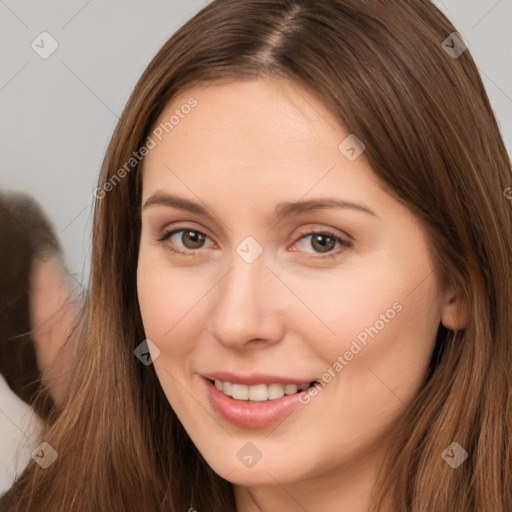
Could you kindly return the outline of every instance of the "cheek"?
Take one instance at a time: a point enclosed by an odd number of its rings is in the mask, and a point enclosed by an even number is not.
[[[385,272],[380,268],[375,266],[363,274],[359,271],[355,272],[340,271],[312,279],[310,274],[300,277],[287,276],[287,281],[304,304],[296,306],[295,325],[303,338],[310,341],[311,345],[327,363],[326,355],[329,354],[329,359],[350,349],[353,340],[359,340],[361,347],[370,337],[369,330],[374,334],[383,332],[402,315],[404,298],[403,289],[407,288],[406,279],[398,278],[392,281],[381,275],[390,276],[389,269]]]
[[[159,345],[163,335],[172,325],[172,317],[171,312],[175,310],[175,304],[174,295],[166,285],[162,275],[146,269],[143,265],[139,266],[137,277],[137,285],[139,306],[145,331],[147,337]]]
[[[338,389],[348,394],[346,409],[356,412],[357,422],[378,422],[381,414],[387,411],[392,414],[398,413],[417,393],[423,384],[431,357],[439,322],[438,304],[436,300],[436,290],[433,280],[426,280],[413,291],[415,278],[410,279],[395,280],[391,286],[379,288],[377,280],[374,295],[365,300],[365,293],[354,291],[353,302],[346,301],[346,313],[338,324],[340,330],[347,328],[337,348],[337,355],[342,355],[344,360],[341,378],[336,385],[344,384]]]
[[[142,257],[138,265],[137,284],[139,306],[146,337],[159,348],[159,356],[153,360],[154,369],[170,404],[181,419],[186,418],[187,410],[190,414],[194,413],[193,404],[189,399],[188,395],[182,395],[182,388],[177,381],[183,382],[182,373],[187,371],[190,353],[194,351],[195,345],[189,341],[198,338],[193,329],[200,324],[194,316],[198,309],[194,307],[205,292],[197,288],[197,282],[193,286],[189,279],[181,277],[179,272],[174,272],[168,268],[162,268],[161,263],[147,264]]]
[[[358,380],[369,368],[387,366],[386,374],[392,375],[393,370],[406,378],[422,378],[418,374],[428,365],[440,320],[440,309],[433,275],[428,276],[429,264],[416,259],[417,266],[406,268],[398,259],[394,265],[392,259],[387,259],[385,264],[370,265],[362,278],[359,271],[352,279],[350,273],[329,276],[320,280],[289,278],[297,295],[309,306],[310,313],[302,307],[302,315],[296,315],[295,327],[302,338],[308,340],[309,349],[315,352],[319,359],[323,360],[327,371],[337,360],[338,356],[344,356],[347,362],[345,374],[347,379]]]
[[[137,290],[140,311],[146,336],[158,346],[164,356],[168,353],[172,345],[173,357],[179,357],[180,353],[190,351],[193,347],[189,340],[194,338],[194,328],[200,329],[202,321],[198,317],[203,311],[206,296],[212,285],[208,277],[198,275],[197,270],[178,270],[170,268],[160,261],[152,261],[145,259],[143,254],[139,261],[137,276]]]

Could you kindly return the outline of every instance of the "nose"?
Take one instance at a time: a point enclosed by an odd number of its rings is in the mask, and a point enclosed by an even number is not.
[[[225,346],[234,349],[243,349],[259,347],[266,347],[278,343],[284,336],[286,318],[285,307],[289,299],[283,295],[286,291],[284,286],[267,267],[262,254],[255,262],[248,263],[234,253],[231,270],[225,276],[216,288],[215,305],[211,315],[209,329],[210,335]]]

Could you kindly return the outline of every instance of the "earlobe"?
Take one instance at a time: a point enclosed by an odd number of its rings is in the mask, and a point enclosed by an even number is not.
[[[442,311],[441,322],[444,327],[450,330],[455,331],[461,330],[465,328],[469,321],[469,314],[466,302],[452,291],[451,293],[447,295],[447,299]]]

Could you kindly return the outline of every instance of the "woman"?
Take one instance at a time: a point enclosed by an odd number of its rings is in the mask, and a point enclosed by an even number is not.
[[[4,499],[3,510],[133,510],[260,511],[281,510],[466,511],[512,510],[511,460],[512,212],[503,192],[511,180],[510,163],[477,69],[450,22],[428,1],[256,1],[225,0],[212,2],[174,34],[150,63],[131,96],[109,146],[96,193],[91,292],[87,307],[88,330],[80,345],[74,379],[65,408],[43,437],[55,454],[45,470],[35,461]]]

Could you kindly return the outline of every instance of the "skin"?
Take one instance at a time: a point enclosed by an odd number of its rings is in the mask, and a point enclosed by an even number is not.
[[[48,259],[34,258],[31,277],[30,300],[30,316],[33,329],[32,333],[38,366],[43,375],[43,383],[49,386],[49,392],[57,405],[62,405],[65,399],[70,378],[69,369],[77,347],[72,336],[69,343],[64,343],[71,332],[77,311],[76,300],[73,294],[71,284],[65,273],[64,265],[60,258],[56,255]]]
[[[316,510],[365,511],[389,432],[423,385],[440,321],[452,329],[465,323],[460,303],[452,290],[439,290],[424,229],[412,213],[383,189],[363,155],[351,162],[337,148],[349,134],[318,99],[299,87],[286,82],[259,79],[195,87],[172,100],[156,123],[166,120],[192,96],[199,102],[146,156],[143,168],[143,205],[155,192],[171,193],[206,206],[213,218],[157,203],[143,209],[138,270],[138,297],[146,335],[160,350],[153,364],[166,396],[199,451],[216,473],[234,483],[238,512]],[[350,347],[356,336],[398,302],[402,308],[307,405],[303,405],[278,425],[256,430],[233,426],[218,416],[209,401],[199,374],[227,370],[237,374],[266,373],[306,380],[321,377]],[[332,196],[364,205],[377,216],[349,208],[327,208],[277,220],[272,216],[277,203]],[[327,231],[352,242],[352,246],[329,245],[325,254],[307,233]],[[248,235],[254,238],[264,250],[253,263],[246,263],[235,250]],[[236,453],[250,440],[263,455],[250,469],[239,461]],[[206,234],[203,244],[181,232],[163,241],[158,241],[164,232],[182,228]],[[188,255],[170,252],[170,246]]]

